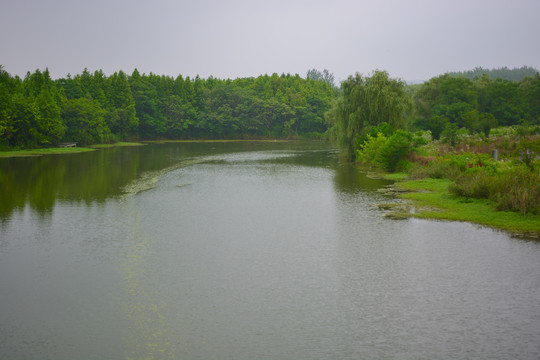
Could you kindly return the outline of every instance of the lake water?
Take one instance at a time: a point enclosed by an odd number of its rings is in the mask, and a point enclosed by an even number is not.
[[[540,244],[465,223],[385,219],[373,203],[396,201],[375,191],[388,182],[368,178],[353,166],[340,164],[335,148],[323,143],[176,143],[108,149],[87,153],[0,160],[0,359],[538,359],[540,355]]]

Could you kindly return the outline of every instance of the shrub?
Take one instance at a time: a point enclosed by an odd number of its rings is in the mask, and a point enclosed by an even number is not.
[[[499,191],[491,196],[497,203],[497,209],[502,210],[519,211],[524,215],[528,213],[540,214],[540,172],[531,171],[524,167],[516,167],[498,179],[499,186]]]
[[[454,184],[449,187],[449,190],[456,195],[474,198],[483,198],[490,199],[496,202],[496,206],[498,210],[518,211],[524,215],[528,213],[540,214],[540,173],[531,170],[524,166],[514,166],[509,169],[496,173],[488,168],[474,168],[468,170],[456,179]]]
[[[449,188],[449,190],[457,195],[466,197],[477,198],[489,198],[492,190],[490,187],[492,184],[492,176],[485,170],[481,168],[473,168],[468,171],[458,176],[453,184]]]
[[[533,170],[535,165],[538,161],[538,156],[540,156],[540,139],[529,141],[521,141],[515,150],[515,154],[514,155],[530,169]]]
[[[386,141],[382,146],[379,153],[378,161],[384,169],[390,172],[395,172],[395,171],[403,168],[405,160],[409,155],[413,147],[413,136],[411,133],[401,130],[399,130],[386,140]]]
[[[378,166],[378,157],[380,150],[386,141],[388,139],[381,133],[379,133],[375,136],[367,134],[363,143],[359,145],[359,148],[356,153],[356,157],[357,161],[370,165],[374,166]]]
[[[463,171],[459,165],[455,162],[450,161],[447,159],[441,159],[430,164],[429,169],[429,173],[430,177],[440,179],[446,178],[449,179],[454,179],[458,177]]]
[[[387,171],[392,172],[403,169],[411,152],[416,144],[425,144],[425,139],[421,136],[414,137],[412,133],[398,129],[395,133],[388,137],[380,132],[375,136],[367,134],[364,141],[360,144],[356,154],[357,161],[374,166],[380,167]]]

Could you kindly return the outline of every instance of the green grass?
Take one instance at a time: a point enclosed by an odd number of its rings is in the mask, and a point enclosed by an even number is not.
[[[402,194],[401,197],[410,201],[421,210],[419,213],[411,214],[410,216],[427,219],[463,221],[484,225],[491,227],[516,233],[526,234],[538,237],[540,234],[540,215],[536,215],[528,214],[524,216],[516,212],[500,211],[496,211],[495,207],[493,202],[485,199],[473,199],[461,197],[453,195],[448,191],[448,187],[452,182],[447,179],[421,179],[423,180],[407,181],[396,184],[396,187],[415,191],[410,193]]]
[[[16,157],[39,156],[53,154],[62,154],[77,153],[82,152],[93,151],[93,149],[84,147],[59,148],[49,148],[33,149],[29,149],[9,151],[0,151],[0,157]]]
[[[37,149],[28,149],[8,151],[0,151],[0,157],[19,157],[38,156],[56,154],[65,154],[85,152],[89,151],[93,151],[96,149],[116,147],[129,146],[141,146],[146,144],[141,143],[131,142],[118,142],[113,144],[99,144],[91,145],[87,147],[70,147],[66,148],[58,147],[43,148]]]
[[[404,172],[399,172],[397,173],[385,173],[382,177],[385,179],[396,181],[402,181],[408,178],[408,174]]]
[[[144,143],[132,142],[116,142],[118,143],[106,144],[99,144],[91,145],[88,147],[94,148],[98,148],[96,149],[103,148],[119,147],[130,146],[142,146],[146,145]]]
[[[269,142],[273,143],[278,142],[289,142],[289,140],[271,139],[195,139],[193,140],[148,140],[143,142],[148,143],[155,143],[159,144],[164,143],[217,143],[240,142]]]

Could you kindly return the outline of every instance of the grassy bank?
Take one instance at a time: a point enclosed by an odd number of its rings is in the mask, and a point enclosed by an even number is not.
[[[115,147],[134,146],[142,146],[146,145],[144,143],[134,142],[116,142],[118,143],[106,144],[97,144],[89,146],[89,147],[94,149],[107,148]]]
[[[432,140],[430,134],[420,132],[413,134],[401,131],[387,137],[380,134],[368,137],[357,149],[357,160],[364,165],[389,172],[398,170],[402,172],[389,174],[383,176],[396,182],[395,187],[397,191],[389,191],[408,201],[409,205],[389,204],[378,204],[381,208],[390,210],[389,216],[397,218],[412,217],[443,220],[464,221],[540,238],[540,134],[519,134],[512,128],[498,128],[499,134],[489,137],[468,136],[453,144]]]
[[[218,143],[241,142],[268,142],[272,143],[281,142],[287,142],[291,140],[275,139],[193,139],[191,140],[153,140],[143,141],[146,143],[162,144],[163,143]]]
[[[394,186],[401,191],[408,191],[397,195],[408,202],[412,206],[408,208],[399,207],[397,217],[413,217],[425,219],[460,221],[475,223],[510,232],[514,234],[535,238],[540,238],[540,215],[530,214],[523,215],[519,212],[503,211],[497,211],[495,202],[485,199],[468,198],[452,194],[449,190],[452,181],[448,179],[437,179],[430,178],[424,179],[397,182]]]
[[[69,148],[50,148],[32,149],[28,149],[8,151],[0,151],[0,157],[21,157],[38,156],[56,154],[65,154],[85,152],[89,151],[93,151],[93,149],[85,147],[73,147]]]
[[[79,153],[84,152],[93,151],[97,149],[114,147],[131,146],[140,146],[144,145],[143,143],[125,142],[117,142],[119,143],[107,144],[99,144],[93,145],[86,147],[69,147],[67,148],[57,147],[34,149],[28,149],[8,151],[0,151],[0,157],[22,157],[37,156],[59,154],[66,154]]]
[[[67,148],[57,147],[34,149],[29,149],[6,151],[0,151],[0,157],[19,157],[38,156],[54,154],[64,154],[85,152],[99,149],[115,147],[134,146],[143,146],[149,144],[176,143],[185,143],[208,142],[216,143],[233,142],[269,142],[273,143],[278,142],[287,142],[291,140],[275,139],[254,139],[250,140],[232,139],[225,139],[211,140],[200,139],[198,140],[156,140],[140,142],[120,142],[109,144],[96,144],[85,147],[71,147]]]

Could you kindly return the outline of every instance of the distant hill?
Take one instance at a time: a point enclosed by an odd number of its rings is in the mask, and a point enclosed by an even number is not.
[[[474,79],[475,77],[479,77],[485,74],[494,79],[498,78],[513,81],[518,81],[527,76],[534,76],[538,71],[537,69],[526,66],[522,66],[524,67],[509,69],[508,67],[504,67],[495,69],[485,69],[481,67],[477,67],[472,70],[461,72],[448,72],[449,75],[454,76],[464,76],[470,79]]]

